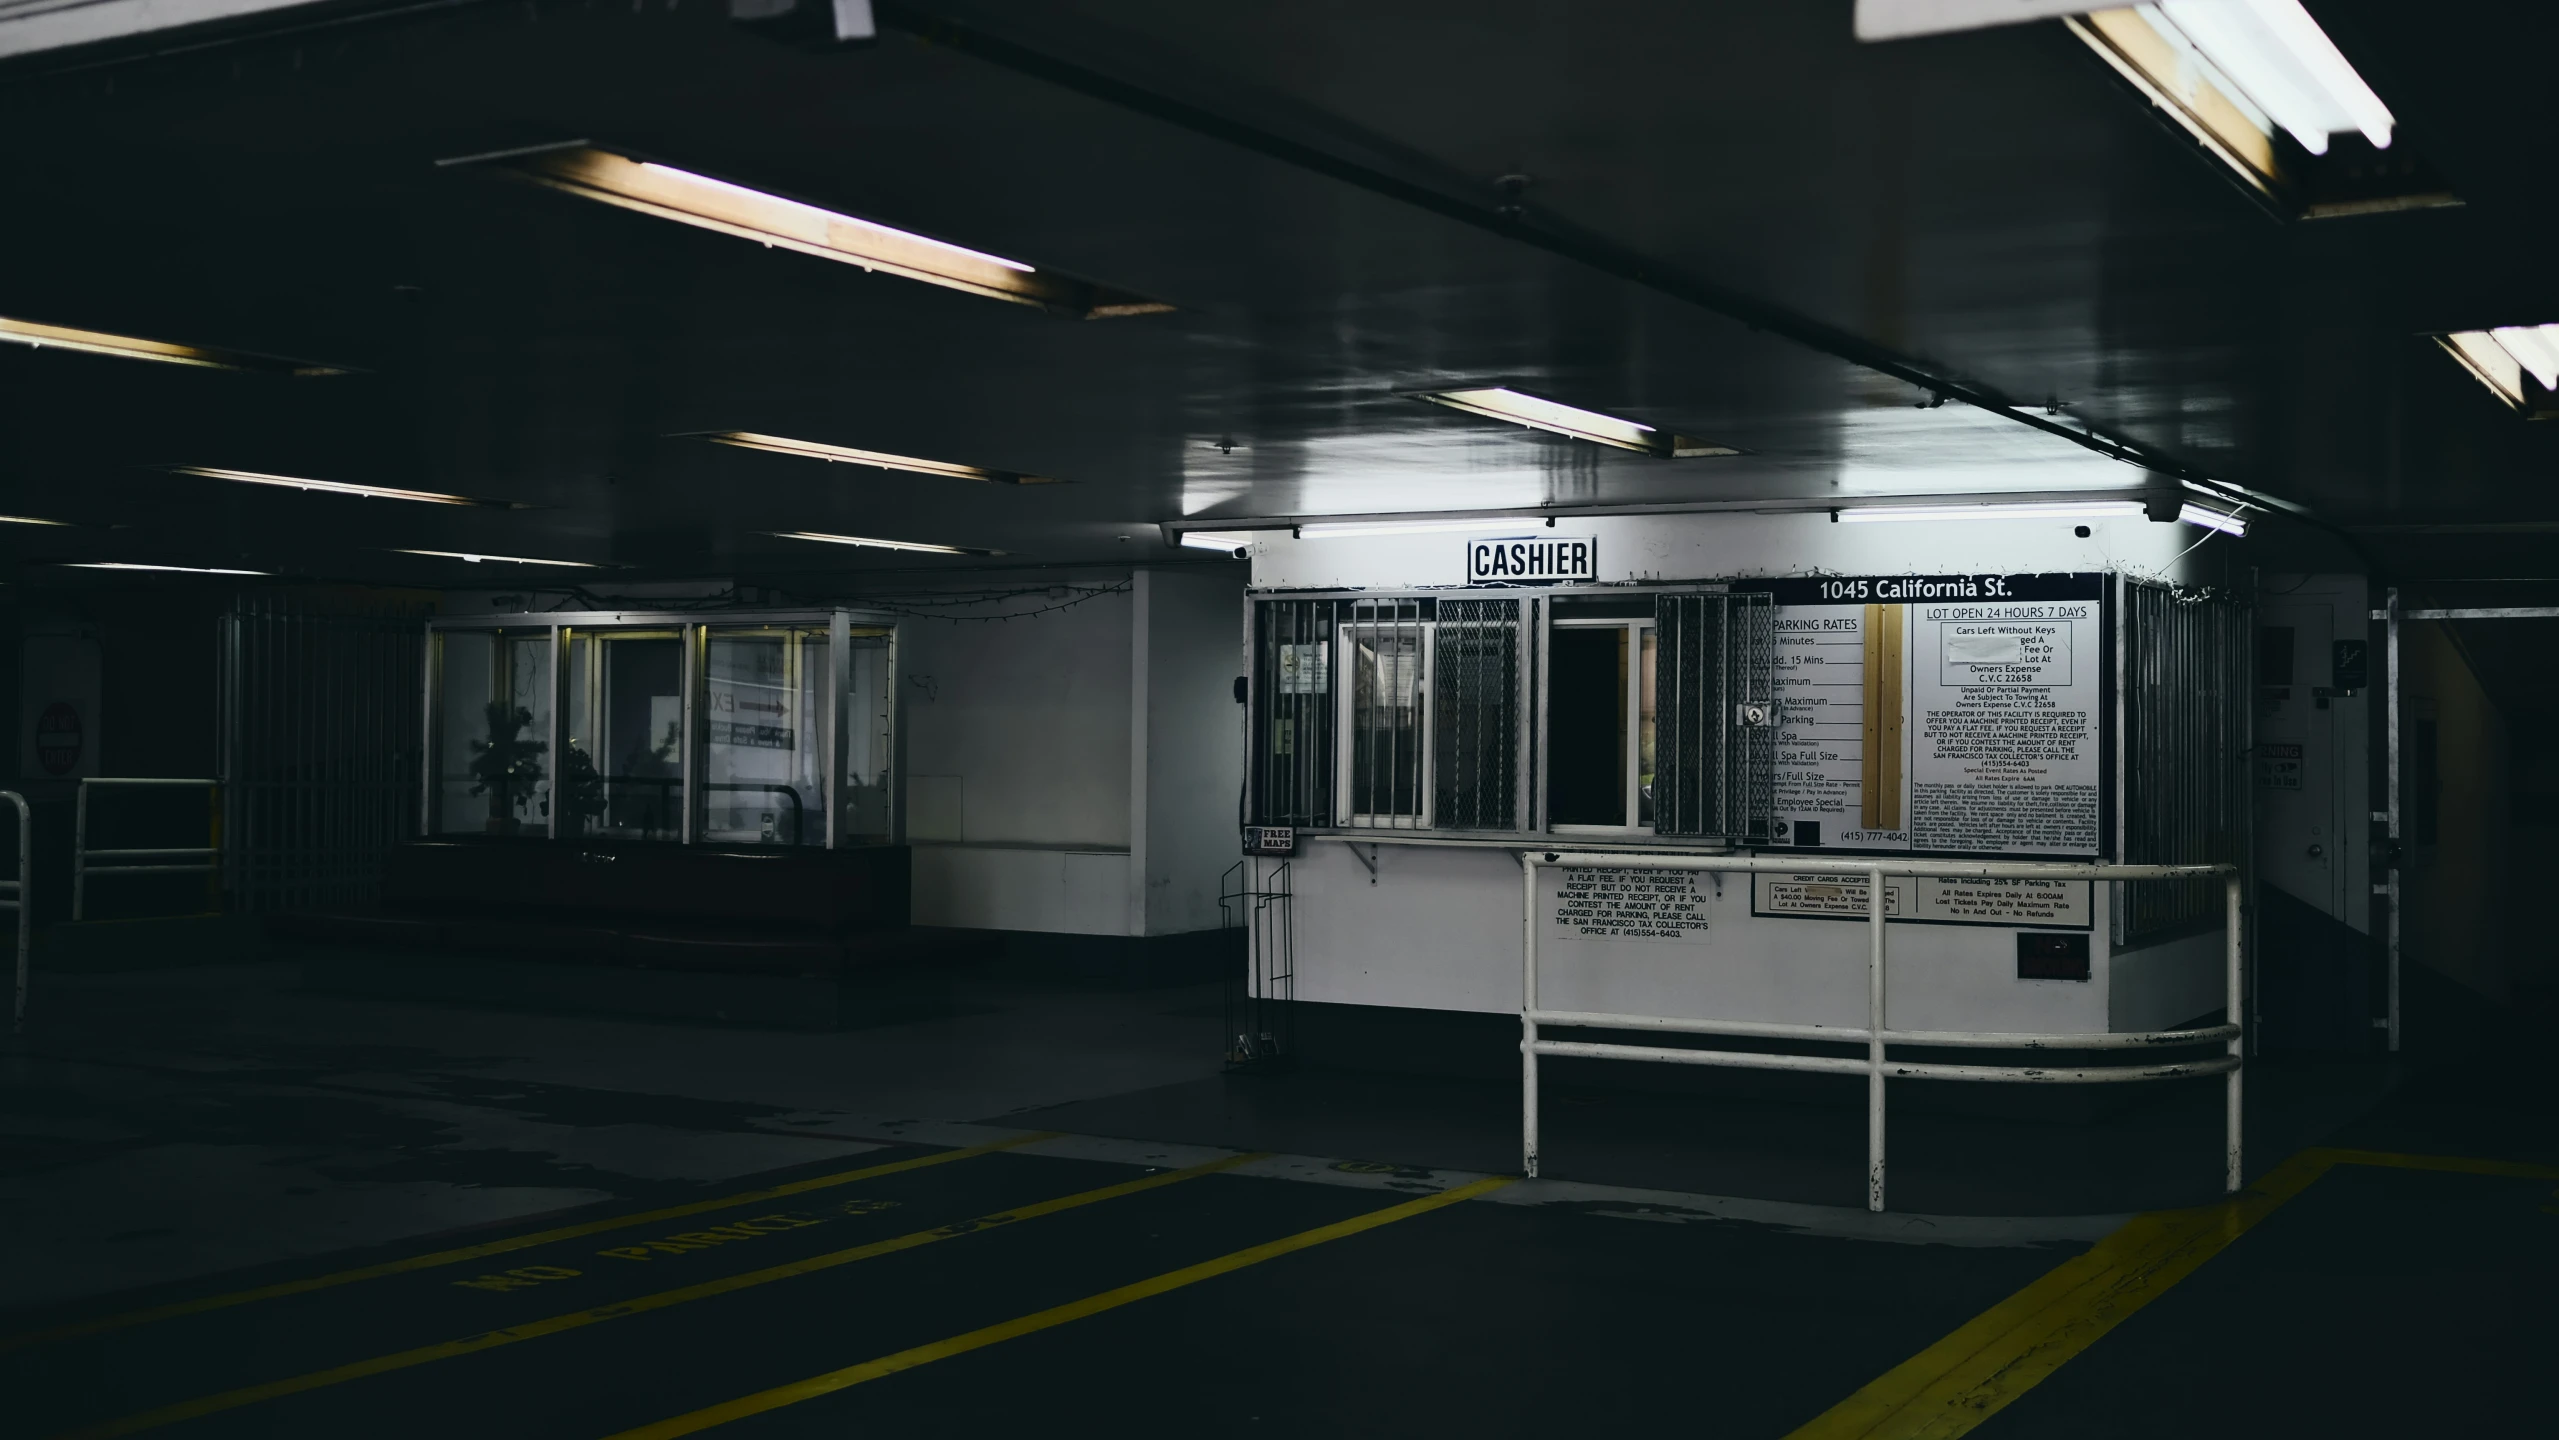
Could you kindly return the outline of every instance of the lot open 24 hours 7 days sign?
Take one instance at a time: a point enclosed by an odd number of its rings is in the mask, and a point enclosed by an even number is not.
[[[1774,582],[1778,722],[1775,806],[1779,841],[1806,850],[1902,851],[2060,858],[2091,858],[2099,850],[2100,726],[2107,648],[2102,574],[1980,575],[1815,577]]]

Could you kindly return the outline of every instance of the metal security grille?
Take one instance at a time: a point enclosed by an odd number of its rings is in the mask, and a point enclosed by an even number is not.
[[[2169,587],[2127,580],[2123,593],[2125,619],[2123,859],[2129,863],[2208,863],[2240,861],[2246,848],[2248,793],[2245,776],[2250,677],[2250,611],[2228,600],[2182,595]],[[2115,944],[2123,945],[2151,936],[2219,921],[2224,900],[2221,884],[2212,880],[2123,882],[2115,910]]]
[[[1334,783],[1332,658],[1338,614],[1349,607],[1332,600],[1262,601],[1254,609],[1255,712],[1251,728],[1251,820],[1254,824],[1326,827],[1334,824]]]
[[[1521,599],[1440,600],[1434,644],[1434,818],[1442,828],[1501,830],[1517,829],[1523,633]]]
[[[1749,844],[1768,841],[1773,813],[1774,710],[1773,701],[1773,603],[1767,593],[1666,592],[1656,597],[1658,652],[1655,809],[1657,833]]]
[[[1342,618],[1336,648],[1341,668],[1342,734],[1340,824],[1364,828],[1417,829],[1431,826],[1428,731],[1434,600],[1353,601]]]
[[[277,911],[361,904],[373,898],[385,853],[415,833],[421,746],[425,604],[285,592],[241,597],[220,624],[221,748],[226,880],[236,909]]]

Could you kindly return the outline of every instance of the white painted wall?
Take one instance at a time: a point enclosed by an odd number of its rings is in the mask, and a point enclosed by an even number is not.
[[[1308,1001],[1512,1013],[1521,1002],[1525,892],[1515,851],[1495,846],[1379,845],[1374,880],[1363,861],[1369,846],[1311,837],[1294,863],[1297,997]],[[1541,940],[1541,1000],[1551,1009],[1836,1025],[1863,1025],[1866,1013],[1867,928],[1856,920],[1753,917],[1748,876],[1728,875],[1707,906],[1708,934],[1695,943]],[[2090,982],[2024,981],[2015,976],[2014,930],[1894,923],[1888,936],[1887,1022],[1902,1029],[2107,1030],[2112,989],[2103,943],[2107,919],[2101,888]],[[1557,872],[1543,870],[1540,887],[1551,906]]]
[[[909,617],[903,658],[909,839],[915,853],[914,916],[917,924],[1127,936],[1180,933],[1216,927],[1218,878],[1237,859],[1236,798],[1242,767],[1241,717],[1230,690],[1239,668],[1244,578],[1240,565],[1131,571],[1127,592],[995,623]],[[1027,613],[1048,602],[1031,595],[1008,608]]]
[[[904,622],[901,668],[908,837],[913,850],[912,917],[921,925],[1117,935],[1128,932],[1132,789],[1127,747],[1132,718],[1132,594],[1122,591],[1051,611],[1037,594],[999,608],[1020,613],[999,621],[908,616]],[[1125,575],[1078,576],[1078,584],[1113,583]]]
[[[1826,514],[1719,514],[1559,518],[1550,533],[1531,521],[1512,531],[1474,532],[1479,539],[1491,534],[1595,535],[1602,581],[1721,580],[1829,573],[1849,575],[2078,572],[2111,570],[2198,586],[2245,574],[2237,542],[2218,535],[2197,548],[2208,533],[2190,525],[2130,519],[1859,523],[1832,522]],[[1254,587],[1393,587],[1461,585],[1464,534],[1400,534],[1297,540],[1284,531],[1263,531],[1250,544]],[[2087,524],[2090,537],[2075,537],[2076,524]]]
[[[902,660],[909,833],[910,841],[1125,852],[1132,842],[1128,738],[1132,721],[1132,594],[1119,592],[1066,608],[1000,621],[905,618]]]
[[[1221,876],[1238,859],[1238,808],[1244,756],[1243,709],[1233,698],[1233,681],[1244,672],[1242,641],[1244,566],[1228,565],[1137,573],[1138,727],[1132,734],[1132,770],[1138,792],[1134,810],[1142,891],[1134,933],[1158,936],[1213,928],[1222,923],[1216,899]]]

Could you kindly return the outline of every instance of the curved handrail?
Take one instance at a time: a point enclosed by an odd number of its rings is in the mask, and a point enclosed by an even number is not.
[[[2225,1188],[2235,1194],[2242,1178],[2241,878],[2234,864],[2172,864],[1589,852],[1523,849],[1522,1126],[1522,1170],[1534,1178],[1539,1160],[1538,1063],[1540,1057],[1622,1060],[1858,1075],[1868,1078],[1868,1208],[1880,1212],[1884,1195],[1884,1082],[1887,1078],[2036,1083],[2117,1083],[2220,1075],[2225,1078]],[[2225,883],[2225,974],[2227,1021],[2218,1025],[2144,1032],[2035,1032],[1895,1031],[1884,1025],[1888,877],[2025,878],[2096,881],[2221,878]],[[1866,880],[1869,940],[1866,1024],[1859,1028],[1545,1010],[1539,1003],[1539,868],[1612,868],[1833,874]],[[1888,1059],[1886,1046],[2027,1050],[2138,1051],[2216,1044],[2226,1049],[2220,1057],[2159,1063],[2082,1067],[1962,1064]],[[1864,1044],[1863,1058],[1548,1040],[1539,1027],[1662,1032],[1800,1042]]]

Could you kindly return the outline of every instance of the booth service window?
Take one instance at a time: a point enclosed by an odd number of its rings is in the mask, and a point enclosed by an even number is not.
[[[1255,685],[1249,806],[1254,823],[1322,829],[1522,832],[1539,823],[1559,830],[1638,832],[1737,840],[1765,837],[1769,804],[1770,609],[1765,595],[1694,593],[1538,599],[1515,595],[1255,601],[1253,618]],[[1543,684],[1532,684],[1541,616],[1546,648]],[[1540,714],[1547,730],[1541,752],[1533,742]]]

